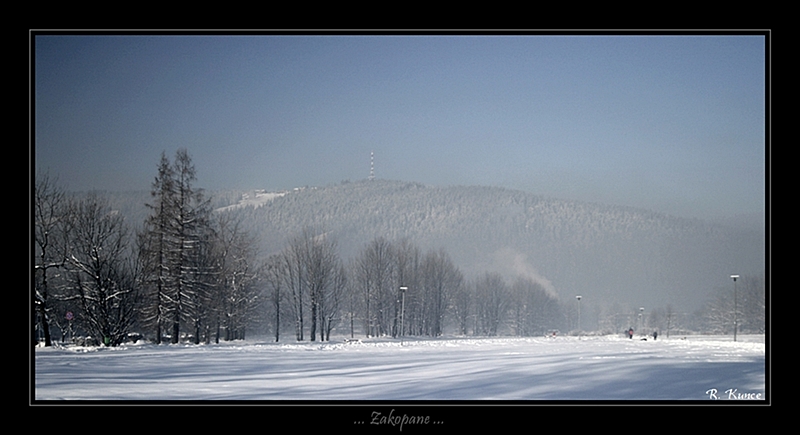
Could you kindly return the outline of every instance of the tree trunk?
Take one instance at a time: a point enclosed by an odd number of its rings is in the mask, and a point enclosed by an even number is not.
[[[173,324],[171,343],[176,345],[179,341],[179,335],[180,331],[179,324],[179,320],[177,314]]]
[[[316,337],[317,317],[317,305],[312,300],[311,313],[311,334],[310,341],[314,342]]]

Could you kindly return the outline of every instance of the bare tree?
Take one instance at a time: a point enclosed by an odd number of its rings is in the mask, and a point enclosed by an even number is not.
[[[115,346],[123,341],[134,321],[137,300],[136,269],[134,264],[129,261],[127,248],[128,236],[122,217],[115,211],[110,209],[106,201],[91,193],[87,198],[76,203],[71,214],[72,220],[68,257],[72,277],[71,298],[77,301],[81,309],[80,319],[84,327],[93,334],[102,339],[104,344]]]
[[[307,296],[304,258],[302,250],[302,242],[301,238],[297,237],[289,243],[280,255],[280,260],[279,269],[282,275],[283,283],[290,295],[290,301],[294,319],[296,340],[301,341],[304,339],[304,309]]]
[[[64,193],[49,176],[45,174],[37,178],[34,190],[34,218],[35,262],[35,280],[33,306],[34,332],[38,321],[44,336],[45,346],[51,346],[51,339],[49,315],[50,284],[48,275],[51,269],[63,268],[66,259],[64,238],[67,232],[66,223],[66,202]],[[36,339],[34,334],[34,344]]]
[[[341,308],[346,298],[347,284],[347,275],[345,265],[339,264],[332,281],[329,290],[323,294],[322,300],[323,302],[320,306],[320,318],[323,323],[323,328],[325,335],[325,340],[330,341],[330,333],[338,323],[341,317]]]
[[[337,291],[337,275],[340,271],[340,264],[336,248],[336,243],[325,233],[314,235],[308,232],[304,232],[304,248],[305,252],[307,287],[310,295],[311,321],[311,331],[310,340],[315,341],[318,327],[320,334],[320,339],[324,340],[325,309],[324,304],[328,301],[332,303],[331,309],[335,308],[335,300],[331,295]]]
[[[272,271],[280,276],[280,288],[285,288],[289,294],[293,312],[297,340],[304,340],[305,308],[308,304],[310,318],[310,340],[316,341],[318,331],[322,341],[325,337],[326,316],[333,315],[338,308],[338,302],[333,294],[341,289],[346,283],[339,280],[342,266],[338,256],[336,242],[326,233],[307,228],[291,240],[272,266]],[[276,288],[277,282],[272,287]]]
[[[403,318],[402,326],[406,329],[403,331],[398,330],[398,335],[402,336],[410,333],[419,334],[422,326],[418,321],[424,306],[422,296],[422,287],[420,282],[422,255],[419,248],[405,238],[395,244],[394,250],[395,268],[395,287],[398,292],[401,286],[408,288],[404,295],[398,295],[399,303],[405,298],[405,312],[398,313],[396,322]]]
[[[278,342],[280,338],[281,312],[283,299],[285,298],[283,290],[284,287],[282,263],[280,254],[276,254],[269,257],[266,262],[264,276],[265,282],[268,288],[269,295],[269,299],[274,309],[275,335],[275,342]]]
[[[361,290],[365,311],[365,333],[367,337],[387,334],[391,322],[390,318],[394,311],[395,292],[392,291],[394,259],[391,245],[386,239],[379,237],[368,243],[357,260],[357,273],[356,278],[358,286]]]
[[[510,289],[510,310],[514,315],[514,326],[517,335],[524,336],[540,335],[555,327],[558,322],[558,302],[555,296],[551,295],[538,283],[529,278],[518,277]]]
[[[348,265],[346,269],[346,273],[348,277],[345,287],[343,302],[343,306],[348,323],[351,340],[355,335],[355,325],[357,316],[361,316],[364,311],[363,306],[364,299],[362,297],[361,289],[358,285],[359,267],[357,259],[353,259]]]
[[[744,276],[742,281],[743,287],[742,297],[744,330],[751,333],[757,333],[762,334],[766,332],[766,285],[764,273],[759,276]]]
[[[729,290],[721,287],[716,290],[705,306],[704,315],[707,327],[712,333],[723,334],[733,333],[734,323],[734,318],[741,318],[741,307],[735,305],[734,302],[733,290]],[[734,310],[739,311],[734,314]]]
[[[214,309],[217,314],[217,327],[218,331],[220,322],[224,322],[227,340],[244,338],[246,326],[257,305],[258,295],[257,284],[261,278],[262,270],[256,259],[257,255],[255,238],[241,228],[241,221],[226,212],[217,215],[215,237],[215,251],[213,255],[217,277],[216,296],[214,304]]]
[[[667,339],[670,335],[670,330],[675,326],[676,314],[674,308],[672,304],[668,304],[665,309],[666,326],[667,334]]]
[[[426,300],[423,314],[424,324],[423,332],[428,335],[437,336],[443,334],[444,320],[449,304],[450,298],[463,283],[463,276],[444,250],[429,252],[425,255],[422,266],[422,275],[421,282],[423,290],[423,296]]]
[[[472,287],[469,285],[462,285],[455,290],[453,296],[453,312],[458,330],[459,334],[463,335],[467,334],[470,316],[473,309],[474,301]]]
[[[475,281],[474,286],[479,332],[482,335],[496,336],[498,332],[499,327],[505,318],[510,305],[510,295],[508,287],[500,274],[487,272]]]

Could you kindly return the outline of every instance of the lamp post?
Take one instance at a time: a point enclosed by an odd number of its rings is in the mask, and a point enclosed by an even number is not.
[[[737,322],[737,310],[738,312],[737,300],[736,281],[739,277],[739,275],[730,275],[731,279],[733,279],[734,285],[734,311],[733,315],[734,331],[734,341],[737,341],[737,331],[738,327]]]
[[[580,335],[581,327],[581,309],[580,302],[583,296],[577,295],[576,298],[578,302],[578,330]]]
[[[644,325],[643,318],[644,307],[640,307],[639,322],[640,323],[639,326],[640,334],[643,329],[643,323]]]
[[[400,333],[401,337],[401,346],[403,345],[404,325],[404,306],[405,292],[407,291],[407,287],[406,286],[402,286],[398,289],[400,289],[402,295],[401,314],[401,329]]]

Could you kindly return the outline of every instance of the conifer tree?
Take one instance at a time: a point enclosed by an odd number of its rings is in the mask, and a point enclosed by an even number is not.
[[[210,215],[209,203],[204,199],[202,190],[195,188],[196,174],[190,155],[184,147],[176,152],[173,164],[163,152],[151,193],[154,202],[148,206],[152,211],[146,222],[145,232],[142,237],[143,254],[146,258],[149,289],[147,301],[146,319],[156,329],[156,342],[160,343],[165,330],[169,330],[172,344],[180,340],[182,322],[190,324],[197,332],[207,317],[208,293],[211,280],[208,270],[212,264],[206,257],[213,251],[206,245],[211,240],[209,219]]]
[[[155,340],[159,345],[162,341],[163,331],[170,307],[168,292],[172,285],[171,274],[169,263],[173,252],[173,222],[171,217],[174,212],[175,190],[173,168],[166,154],[162,152],[158,168],[158,173],[152,185],[151,194],[153,202],[147,205],[151,210],[151,214],[145,223],[145,230],[140,236],[140,254],[145,268],[147,291],[143,311],[145,323],[155,328]]]

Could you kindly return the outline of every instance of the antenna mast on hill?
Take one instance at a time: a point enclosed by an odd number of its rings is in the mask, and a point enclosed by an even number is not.
[[[371,152],[370,171],[369,180],[374,180],[374,152]]]

